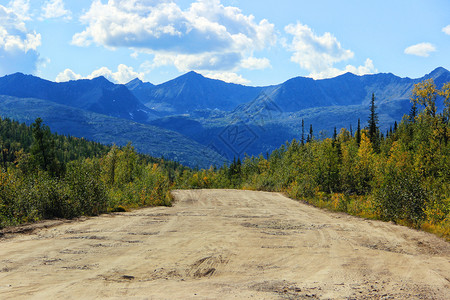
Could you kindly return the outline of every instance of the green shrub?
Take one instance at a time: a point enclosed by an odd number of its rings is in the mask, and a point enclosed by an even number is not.
[[[385,176],[380,188],[375,193],[375,198],[380,210],[380,214],[383,219],[393,221],[397,221],[404,220],[418,226],[425,216],[424,209],[428,198],[426,190],[422,188],[420,178],[412,172],[388,172]]]
[[[108,198],[105,186],[100,179],[100,166],[97,160],[85,159],[87,160],[70,162],[67,166],[67,170],[65,178],[65,183],[67,184],[69,199],[69,204],[72,216],[87,215],[97,215],[107,211]]]

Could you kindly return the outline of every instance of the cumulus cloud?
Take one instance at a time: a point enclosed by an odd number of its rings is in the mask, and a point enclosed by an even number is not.
[[[364,64],[364,65],[356,67],[352,65],[348,65],[343,69],[335,68],[333,67],[320,72],[312,73],[309,76],[315,79],[322,79],[335,77],[343,74],[349,72],[358,75],[372,74],[378,72],[378,71],[375,67],[372,60],[368,58],[367,58]]]
[[[42,8],[41,20],[42,19],[63,18],[67,20],[71,20],[71,12],[65,8],[63,0],[49,0],[44,3],[44,5]]]
[[[343,49],[340,43],[332,34],[327,32],[321,36],[316,35],[311,28],[298,22],[297,24],[290,24],[285,27],[285,31],[289,34],[293,36],[291,43],[285,45],[288,50],[292,52],[291,61],[299,64],[303,68],[313,73],[319,73],[326,72],[333,67],[333,64],[353,58],[354,54],[351,50]]]
[[[178,70],[183,72],[193,70],[229,70],[236,67],[236,61],[240,61],[243,56],[239,53],[230,52],[220,53],[217,52],[213,53],[203,53],[196,55],[182,54],[164,53],[156,53],[153,62],[152,67],[158,67],[168,65],[174,65]]]
[[[195,70],[217,71],[218,70],[235,71],[240,68],[251,67],[255,66],[245,62],[255,51],[262,50],[274,44],[276,40],[274,25],[264,19],[257,23],[253,15],[244,15],[239,8],[222,5],[219,0],[198,0],[190,5],[189,9],[183,10],[175,3],[170,1],[136,0],[110,0],[104,4],[99,0],[95,0],[89,9],[80,19],[86,26],[85,30],[74,35],[72,39],[72,44],[80,46],[87,46],[93,43],[110,48],[124,47],[132,49],[137,52],[149,53],[154,55],[154,65],[174,64],[180,71]],[[268,61],[261,61],[266,65]]]
[[[442,30],[445,34],[450,35],[450,25],[445,26],[447,27],[442,28]]]
[[[207,72],[203,74],[204,76],[213,79],[217,79],[225,82],[246,85],[250,84],[250,81],[237,74],[233,72]]]
[[[263,69],[270,68],[271,66],[269,59],[265,58],[261,58],[249,57],[244,59],[243,59],[241,63],[241,66],[246,69]]]
[[[115,83],[124,84],[136,78],[143,80],[144,78],[144,73],[140,72],[135,72],[133,68],[125,65],[124,64],[120,64],[115,72],[106,67],[102,67],[94,71],[90,74],[86,76],[81,75],[76,73],[70,69],[67,69],[62,72],[58,74],[55,80],[57,82],[63,82],[72,80],[87,79],[92,79],[101,76],[103,76],[110,81]]]
[[[41,44],[41,35],[26,28],[24,13],[28,13],[27,1],[14,1],[10,3],[10,7],[7,7],[0,5],[0,74],[4,75],[15,72],[34,73],[39,60],[39,56],[37,49]],[[15,9],[23,9],[18,14]]]
[[[352,65],[347,65],[343,70],[335,67],[336,64],[350,59],[354,57],[354,53],[350,50],[343,48],[338,40],[331,33],[327,32],[320,36],[315,34],[309,26],[299,23],[295,24],[290,24],[285,27],[285,32],[293,36],[292,41],[283,41],[285,48],[292,52],[291,60],[310,72],[309,77],[316,79],[321,79],[333,77],[349,72],[359,75],[369,74],[377,72],[372,60],[367,58],[364,65],[356,67]]]
[[[31,20],[31,17],[29,12],[30,8],[29,0],[13,0],[9,2],[9,7],[16,15],[19,20],[24,21]]]
[[[413,45],[405,49],[404,52],[406,54],[424,57],[428,57],[429,56],[431,52],[435,52],[436,50],[435,46],[430,43],[418,43],[420,44]]]
[[[64,71],[58,74],[55,80],[57,82],[64,82],[72,80],[76,80],[83,79],[83,76],[74,72],[70,69],[65,69]]]

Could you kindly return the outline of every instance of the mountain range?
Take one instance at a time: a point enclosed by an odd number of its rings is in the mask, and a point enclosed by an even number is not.
[[[148,107],[154,109],[167,115],[176,114],[190,113],[196,110],[209,109],[216,109],[225,111],[229,111],[233,109],[238,105],[243,103],[257,96],[262,90],[262,88],[244,86],[207,78],[195,72],[191,71],[179,77],[159,85],[152,85],[143,82],[137,79],[132,81],[126,85],[133,94],[143,103]]]
[[[60,133],[83,137],[109,144],[115,143],[121,145],[131,141],[139,151],[157,156],[163,156],[191,166],[207,167],[212,164],[218,165],[237,156],[254,155],[271,151],[287,141],[301,137],[301,121],[304,120],[308,131],[311,124],[316,137],[328,137],[335,127],[355,128],[359,118],[365,126],[369,112],[370,98],[375,95],[381,130],[386,130],[410,110],[409,100],[414,84],[432,77],[438,86],[450,81],[450,72],[443,68],[438,68],[421,78],[411,79],[384,73],[360,76],[349,73],[333,78],[320,80],[302,77],[293,78],[281,84],[262,87],[244,86],[207,78],[195,72],[190,72],[167,82],[156,85],[136,79],[124,85],[115,84],[102,77],[58,83],[19,73],[0,77],[0,112],[0,116],[12,118],[29,123],[39,116],[54,130]]]
[[[81,80],[57,83],[46,80],[30,75],[26,75],[19,73],[5,76],[0,79],[0,94],[24,98],[34,98],[48,100],[57,103],[115,117],[130,119],[139,122],[146,122],[148,119],[157,118],[158,114],[141,103],[129,90],[126,86],[112,83],[102,76],[89,80]]]

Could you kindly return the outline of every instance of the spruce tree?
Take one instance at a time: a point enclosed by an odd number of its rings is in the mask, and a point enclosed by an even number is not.
[[[313,139],[313,129],[312,124],[310,124],[310,128],[309,133],[310,141],[314,140]]]
[[[360,119],[358,119],[358,122],[356,134],[356,141],[358,146],[360,145],[361,139],[361,134]]]
[[[302,127],[301,143],[303,146],[305,141],[304,132],[304,119],[302,119],[301,127]]]
[[[49,128],[48,126],[42,124],[42,119],[38,117],[31,126],[33,134],[33,142],[31,146],[31,152],[32,158],[35,163],[37,167],[45,171],[49,171],[50,175],[57,175],[58,171],[58,164],[56,158],[55,148],[55,144]]]
[[[0,136],[0,151],[2,162],[2,166],[5,171],[7,170],[7,149],[5,149],[2,140]]]
[[[368,136],[373,145],[374,150],[378,153],[379,147],[379,139],[378,118],[378,114],[376,113],[375,98],[374,94],[372,94],[371,104],[370,109],[370,114],[368,122]]]
[[[236,164],[236,173],[240,175],[241,173],[241,168],[242,164],[240,158],[238,157]]]
[[[333,135],[332,142],[333,147],[334,147],[337,140],[337,130],[335,126],[334,129]]]

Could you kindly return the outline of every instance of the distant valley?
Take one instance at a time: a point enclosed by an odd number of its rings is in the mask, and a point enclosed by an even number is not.
[[[450,80],[450,72],[443,68],[437,68],[429,74],[417,79],[401,78],[391,74],[379,74],[359,76],[349,73],[331,79],[317,80],[301,77],[294,78],[278,85],[262,87],[249,87],[206,78],[193,71],[157,86],[136,79],[124,85],[114,84],[102,77],[89,80],[81,80],[59,83],[48,81],[34,76],[17,73],[0,78],[0,116],[13,118],[19,121],[30,123],[39,116],[55,131],[105,143],[123,145],[131,141],[138,151],[175,160],[190,166],[207,167],[211,165],[220,165],[237,157],[270,152],[285,142],[301,136],[301,121],[305,122],[306,132],[311,124],[316,138],[331,136],[334,128],[356,128],[358,117],[366,125],[371,94],[375,94],[381,129],[384,132],[410,110],[409,98],[414,84],[432,77],[438,86]]]

